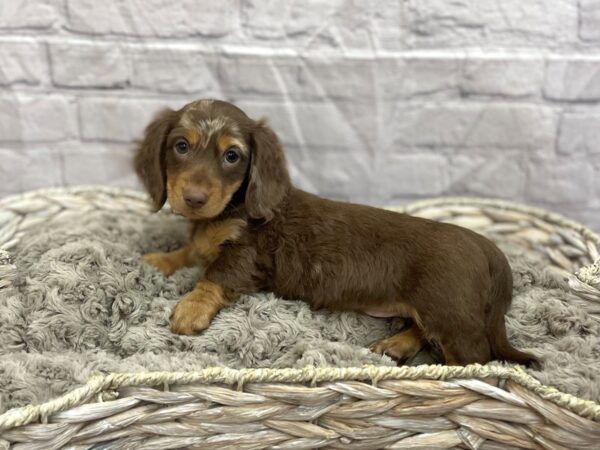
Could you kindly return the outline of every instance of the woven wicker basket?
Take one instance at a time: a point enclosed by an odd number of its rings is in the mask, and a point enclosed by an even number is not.
[[[518,368],[480,366],[450,367],[440,366],[374,367],[326,369],[257,369],[237,370],[213,368],[191,373],[99,374],[82,387],[47,403],[14,409],[0,416],[0,446],[22,449],[131,449],[197,448],[202,449],[296,449],[325,448],[369,449],[385,448],[436,449],[457,448],[480,449],[600,449],[600,405],[544,386]],[[394,209],[416,215],[459,224],[490,235],[503,234],[546,256],[551,267],[565,276],[591,316],[600,317],[600,237],[581,225],[546,211],[498,201],[466,199],[444,199],[422,202]],[[9,289],[16,270],[8,254],[31,226],[96,209],[126,210],[140,215],[150,212],[144,195],[131,191],[95,187],[41,191],[0,200],[0,289]]]

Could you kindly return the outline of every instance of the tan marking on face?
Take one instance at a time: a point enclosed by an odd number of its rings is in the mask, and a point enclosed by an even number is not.
[[[194,121],[192,115],[186,112],[182,116],[179,122],[182,127],[186,129],[186,136],[191,145],[197,145],[199,142],[202,146],[206,145],[210,137],[203,128],[201,125]]]
[[[239,238],[243,229],[246,225],[245,220],[238,218],[233,218],[221,221],[204,223],[197,228],[194,233],[191,240],[195,255],[206,265],[210,264],[217,258],[220,253],[222,243],[235,241]]]
[[[200,143],[204,146],[208,145],[209,142],[213,136],[220,133],[227,127],[234,133],[239,134],[237,125],[228,122],[226,118],[220,117],[199,120],[195,120],[192,114],[189,113],[195,109],[190,109],[183,114],[180,120],[180,125],[187,129],[193,130],[199,134],[201,139]]]
[[[198,143],[202,141],[202,135],[197,129],[193,128],[188,128],[186,131],[186,137],[190,145],[190,146],[195,147]]]
[[[219,137],[217,141],[217,146],[220,153],[222,154],[230,148],[234,146],[237,147],[244,152],[247,152],[246,147],[244,143],[239,139],[235,137],[226,134]]]
[[[167,173],[167,197],[172,208],[175,212],[181,214],[189,219],[196,220],[206,219],[216,217],[223,211],[235,192],[240,188],[243,180],[241,180],[228,186],[223,186],[222,182],[219,177],[207,175],[206,178],[211,180],[211,184],[206,186],[190,181],[191,177],[191,173],[188,172],[179,174]],[[183,197],[183,193],[186,187],[191,185],[206,190],[208,194],[208,200],[202,207],[193,209],[187,206]]]
[[[242,179],[240,181],[225,187],[221,184],[215,187],[209,191],[209,199],[205,205],[198,211],[198,219],[217,217],[225,208],[232,197],[242,184]]]
[[[176,212],[182,214],[184,213],[185,203],[183,199],[183,190],[186,186],[186,182],[184,177],[180,175],[171,174],[167,173],[167,197],[172,209]]]

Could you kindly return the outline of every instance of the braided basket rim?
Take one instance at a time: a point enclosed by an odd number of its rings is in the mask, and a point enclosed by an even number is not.
[[[0,198],[0,209],[8,207],[12,203],[26,199],[30,199],[40,195],[45,195],[50,196],[62,194],[79,195],[100,193],[123,197],[128,197],[146,203],[150,206],[149,197],[143,192],[138,190],[127,188],[116,187],[97,185],[81,185],[79,186],[54,187],[35,189],[20,193],[10,195]]]
[[[375,366],[332,368],[317,368],[309,366],[301,369],[286,368],[282,369],[234,369],[223,367],[209,367],[200,371],[180,372],[171,372],[109,373],[92,376],[86,384],[63,395],[40,404],[14,408],[0,415],[0,431],[28,424],[37,420],[44,422],[51,415],[75,406],[80,406],[96,396],[102,401],[101,394],[118,388],[136,386],[167,386],[177,384],[185,385],[194,383],[211,384],[223,384],[235,386],[240,392],[245,384],[254,383],[310,383],[312,388],[320,383],[343,381],[367,381],[376,386],[378,381],[391,380],[431,380],[472,379],[483,380],[493,378],[512,381],[544,399],[581,417],[600,422],[600,405],[590,400],[582,399],[541,383],[518,366],[510,367],[497,364],[487,366],[472,364],[465,366],[425,365],[392,367],[388,366]]]
[[[212,367],[192,372],[152,372],[99,374],[91,377],[86,384],[63,395],[40,404],[14,408],[0,415],[0,431],[28,424],[37,420],[42,420],[57,412],[86,403],[98,395],[101,400],[101,394],[124,386],[185,384],[196,383],[212,384],[221,383],[236,386],[240,391],[245,383],[310,383],[312,387],[319,383],[339,381],[368,381],[375,385],[381,380],[440,380],[465,378],[483,380],[493,378],[513,381],[544,399],[581,417],[600,422],[600,404],[590,400],[582,399],[541,383],[518,366],[513,367],[496,364],[485,366],[475,364],[466,366],[421,365],[412,367],[366,366],[362,367],[283,369],[243,369],[239,370],[221,367]],[[554,224],[573,229],[600,246],[600,236],[585,226],[558,213],[505,200],[463,197],[442,197],[387,208],[395,211],[408,213],[428,207],[448,205],[487,206],[524,213]],[[87,194],[104,194],[129,198],[151,207],[146,194],[132,189],[101,186],[79,186],[40,189],[0,198],[0,210],[9,207],[11,203],[41,195],[53,196],[62,194],[79,195],[83,197]]]
[[[409,214],[415,210],[446,205],[475,206],[485,206],[525,213],[540,219],[573,229],[579,232],[600,246],[600,235],[585,225],[561,214],[538,207],[531,206],[509,200],[479,197],[451,196],[444,196],[430,199],[419,200],[401,205],[384,206],[385,209]],[[12,203],[33,198],[38,195],[46,195],[50,196],[62,194],[79,195],[100,193],[129,198],[147,204],[149,211],[153,208],[147,195],[143,192],[135,189],[97,185],[82,185],[80,186],[41,188],[0,198],[0,209],[6,208]]]
[[[600,235],[585,225],[575,220],[568,218],[562,214],[550,211],[539,207],[535,207],[507,200],[472,197],[451,196],[422,200],[409,203],[403,207],[403,211],[409,214],[415,210],[431,207],[451,204],[454,205],[495,207],[524,213],[574,230],[579,232],[597,244],[600,244]]]
[[[415,210],[445,205],[487,206],[520,212],[579,231],[589,239],[600,245],[600,235],[583,224],[558,213],[541,208],[527,205],[509,200],[480,197],[450,196],[443,196],[430,199],[419,200],[401,205],[383,206],[387,209],[408,214]],[[122,197],[127,197],[147,204],[149,209],[153,209],[147,194],[136,189],[96,185],[82,185],[80,186],[41,188],[0,198],[0,209],[5,208],[14,202],[32,198],[38,195],[53,195],[64,194],[77,195],[102,193]]]

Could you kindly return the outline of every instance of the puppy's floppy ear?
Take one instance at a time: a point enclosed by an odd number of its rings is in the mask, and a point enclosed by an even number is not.
[[[134,159],[134,167],[139,177],[150,195],[156,209],[159,210],[164,204],[166,200],[166,178],[165,155],[165,144],[166,138],[172,126],[175,114],[174,110],[168,109],[164,109],[157,114],[153,120],[146,128],[144,138],[138,146]]]
[[[273,211],[286,195],[291,185],[284,154],[278,138],[271,128],[266,125],[266,121],[264,119],[255,123],[251,138],[252,149],[248,183],[245,200],[246,208],[250,217],[257,219],[271,220],[274,215]]]

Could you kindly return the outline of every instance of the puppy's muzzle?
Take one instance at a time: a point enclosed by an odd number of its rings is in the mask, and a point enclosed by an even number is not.
[[[204,190],[196,188],[188,188],[183,191],[183,197],[185,202],[188,207],[193,208],[198,208],[203,206],[208,200],[208,192]]]

